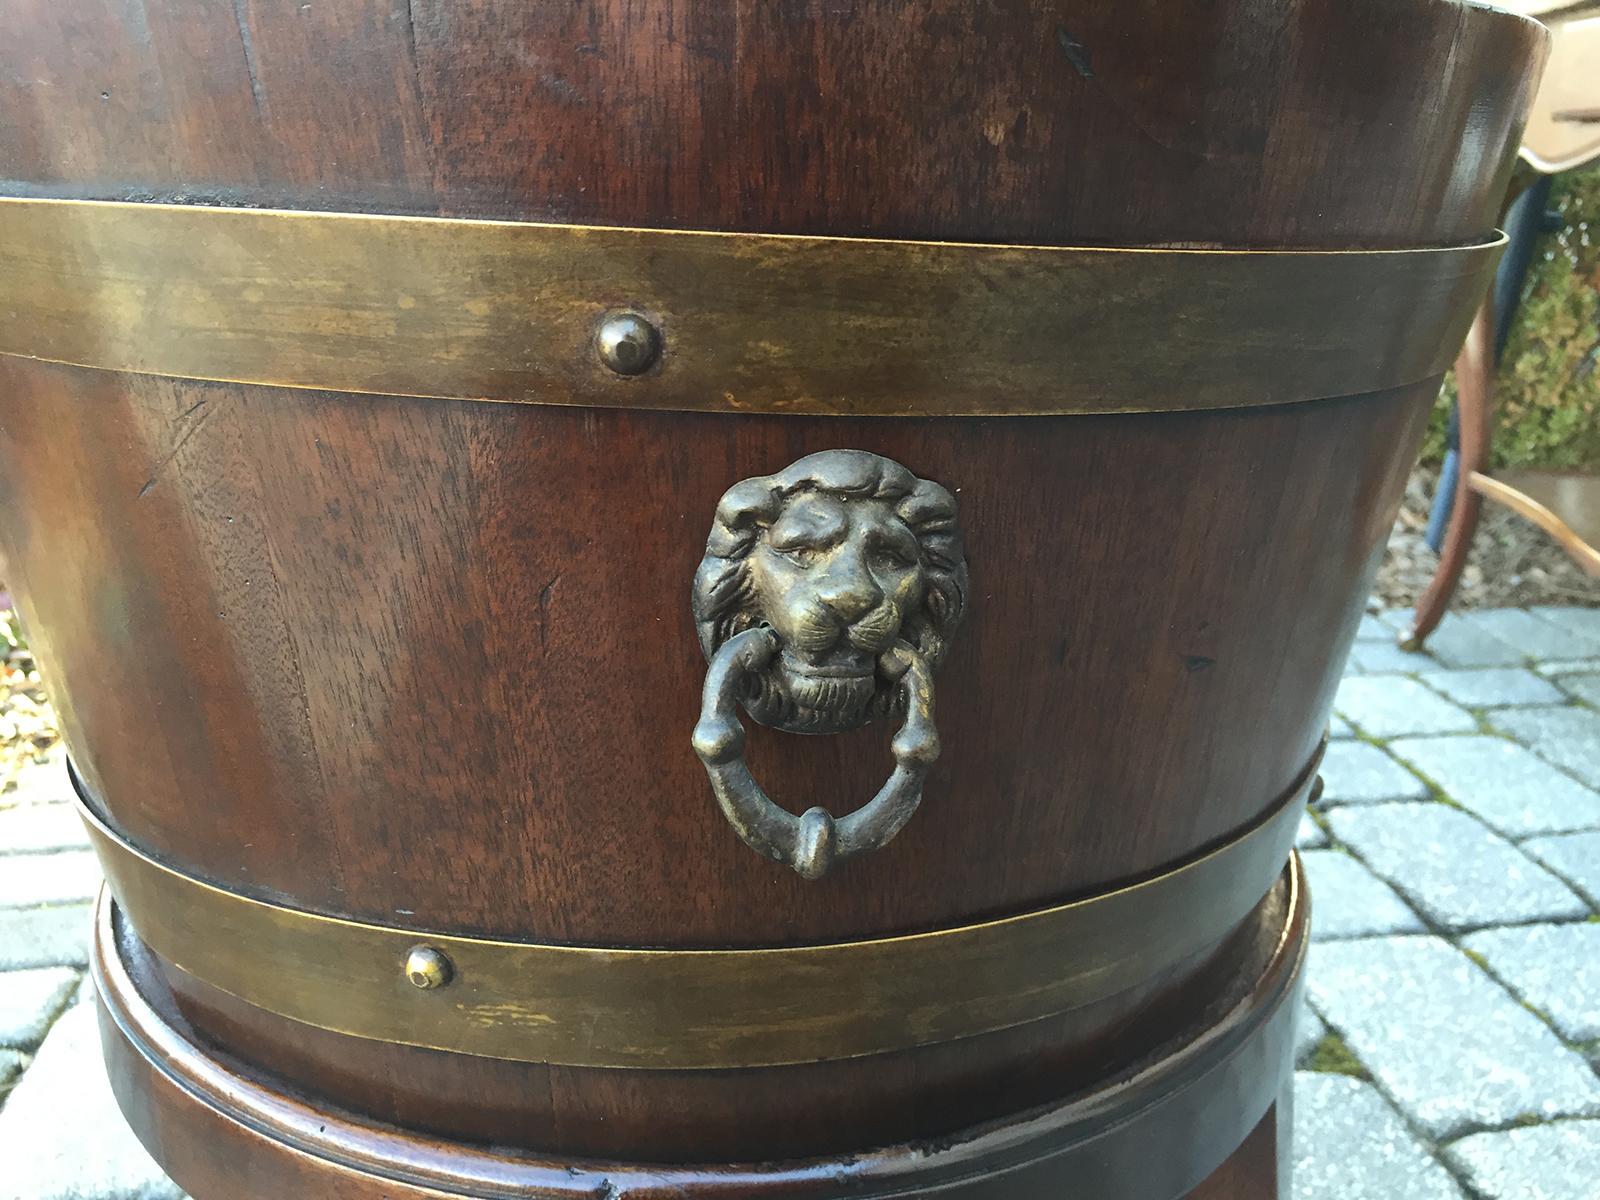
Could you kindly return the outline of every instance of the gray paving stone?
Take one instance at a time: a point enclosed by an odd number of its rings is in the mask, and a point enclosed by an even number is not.
[[[1593,787],[1600,788],[1600,713],[1576,707],[1498,710],[1489,716],[1492,724],[1529,745],[1535,752]]]
[[[86,966],[92,922],[90,905],[69,905],[30,909],[0,910],[0,970],[7,970],[58,965]]]
[[[14,1048],[31,1048],[42,1040],[51,1023],[65,1006],[78,985],[78,973],[64,966],[0,972],[0,1046]]]
[[[69,849],[88,848],[87,834],[74,806],[46,803],[0,809],[0,855],[15,853],[33,853]]]
[[[0,1102],[3,1102],[10,1083],[21,1074],[28,1060],[26,1055],[19,1051],[0,1049]],[[4,1165],[0,1163],[0,1171],[4,1171]]]
[[[1323,809],[1336,805],[1422,799],[1430,794],[1426,784],[1379,748],[1368,743],[1348,741],[1329,744],[1320,771],[1325,786],[1317,808]]]
[[[1356,643],[1378,642],[1393,643],[1394,639],[1395,629],[1381,620],[1377,615],[1365,612],[1360,619],[1355,639]]]
[[[1300,855],[1308,877],[1313,903],[1312,938],[1317,941],[1395,933],[1424,932],[1422,923],[1391,888],[1350,855],[1338,850],[1311,850]]]
[[[1384,642],[1358,643],[1352,648],[1350,659],[1359,669],[1354,674],[1407,674],[1437,668],[1439,663],[1426,653],[1404,651],[1390,639]]]
[[[1600,1195],[1600,1121],[1561,1121],[1542,1126],[1471,1135],[1446,1148],[1445,1155],[1484,1200],[1591,1200]]]
[[[1560,687],[1573,697],[1596,708],[1600,708],[1600,672],[1594,673],[1576,673],[1560,676]]]
[[[1425,1133],[1442,1140],[1484,1126],[1502,1125],[1531,1114],[1545,1118],[1600,1115],[1600,1078],[1543,1023],[1459,951],[1438,937],[1411,936],[1322,943],[1312,948],[1308,978],[1311,1000],[1329,1025],[1340,1034],[1383,1089]]]
[[[1329,714],[1329,734],[1330,740],[1335,740],[1351,738],[1355,736],[1355,730],[1348,722],[1336,714]]]
[[[1478,725],[1473,715],[1413,679],[1384,676],[1347,677],[1340,682],[1333,707],[1360,730],[1373,737],[1387,738],[1413,734],[1428,734],[1477,731]]]
[[[1327,833],[1308,815],[1302,817],[1296,836],[1295,849],[1304,850],[1318,849],[1328,844]]]
[[[1435,925],[1456,931],[1489,925],[1586,917],[1589,906],[1566,885],[1504,839],[1467,814],[1438,803],[1426,802],[1334,809],[1327,815],[1331,831]]]
[[[1463,939],[1462,946],[1482,955],[1496,975],[1524,1000],[1545,1014],[1561,1035],[1572,1041],[1600,1040],[1600,924],[1584,923],[1526,926],[1482,931]]]
[[[102,878],[98,862],[93,853],[86,850],[51,854],[6,856],[0,863],[0,908],[89,901],[97,892]]]
[[[1384,608],[1374,609],[1369,605],[1369,614],[1396,634],[1410,629],[1413,617],[1413,610],[1408,608]]]
[[[1408,1131],[1400,1117],[1370,1083],[1345,1076],[1301,1072],[1295,1076],[1293,1199],[1298,1200],[1460,1200],[1462,1193],[1449,1174]]]
[[[161,1171],[134,1137],[117,1107],[105,1074],[93,1009],[81,1006],[69,1010],[57,1023],[0,1113],[0,1163],[6,1164],[0,1175],[0,1200],[178,1200],[182,1193]]]
[[[1428,777],[1448,795],[1502,833],[1515,839],[1600,826],[1600,794],[1557,770],[1519,744],[1494,736],[1450,736],[1397,740],[1389,745],[1390,752]]]
[[[1308,1005],[1302,1002],[1299,1010],[1295,1032],[1294,1060],[1297,1065],[1302,1064],[1316,1047],[1327,1035],[1327,1026]]]
[[[1463,618],[1475,628],[1510,645],[1528,657],[1542,659],[1577,659],[1600,655],[1600,637],[1592,637],[1571,625],[1554,622],[1527,611],[1509,608],[1478,610],[1462,614]]]
[[[1566,698],[1563,692],[1550,682],[1524,667],[1504,667],[1433,671],[1424,672],[1419,676],[1424,683],[1456,703],[1469,708],[1486,708],[1564,703]]]
[[[1596,906],[1600,908],[1600,832],[1591,831],[1564,835],[1532,839],[1522,844],[1522,849],[1563,877]]]
[[[1581,636],[1600,641],[1600,608],[1568,606],[1533,606],[1528,610],[1542,619],[1562,626]]]
[[[1519,650],[1480,628],[1465,622],[1460,614],[1449,612],[1425,642],[1426,650],[1447,667],[1460,668],[1522,665],[1527,656]]]
[[[1557,678],[1572,674],[1586,674],[1600,672],[1600,659],[1586,659],[1582,660],[1559,660],[1535,663],[1533,669],[1546,677]]]

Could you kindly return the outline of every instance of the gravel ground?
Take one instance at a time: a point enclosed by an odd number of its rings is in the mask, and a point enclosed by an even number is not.
[[[0,588],[0,795],[12,789],[24,767],[30,762],[42,763],[58,738],[55,714],[45,695],[33,657],[24,644],[9,597]]]
[[[1500,505],[1486,503],[1467,566],[1451,605],[1458,609],[1518,607],[1541,605],[1600,606],[1600,580],[1588,577],[1547,535]],[[1373,592],[1384,608],[1411,608],[1432,578],[1438,559],[1423,538],[1438,472],[1432,468],[1419,468],[1412,474]]]

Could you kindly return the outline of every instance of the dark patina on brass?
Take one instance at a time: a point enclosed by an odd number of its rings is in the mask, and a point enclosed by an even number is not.
[[[971,1037],[1100,1002],[1214,945],[1248,916],[1282,873],[1308,796],[1314,793],[1318,752],[1299,780],[1248,829],[1204,854],[1137,882],[1064,903],[972,924],[858,941],[756,949],[633,949],[508,941],[405,929],[319,914],[232,892],[158,862],[106,824],[88,799],[79,808],[113,894],[146,946],[177,967],[250,1004],[312,1026],[370,1039],[500,1059],[628,1069],[738,1069],[856,1057]],[[443,955],[452,970],[447,986],[418,988],[400,968],[419,944]]]
[[[931,679],[965,610],[968,578],[954,499],[948,490],[877,454],[843,449],[809,455],[774,475],[746,479],[723,496],[693,587],[693,610],[702,647],[710,663],[693,741],[724,813],[745,843],[812,880],[837,862],[888,843],[920,803],[923,778],[939,754]],[[744,733],[734,710],[738,702],[761,723],[800,734],[853,730],[879,717],[903,713],[906,721],[891,742],[895,772],[870,802],[839,821],[819,806],[797,817],[774,804],[756,783],[743,759]]]
[[[163,1111],[184,1114],[209,1154],[265,1135],[294,1149],[279,1160],[290,1169],[252,1168],[251,1180],[268,1196],[306,1195],[298,1169],[305,1163],[329,1164],[342,1181],[373,1180],[384,1200],[517,1196],[537,1200],[678,1200],[703,1194],[731,1200],[845,1196],[858,1200],[892,1200],[935,1195],[947,1200],[973,1200],[973,1181],[989,1170],[1005,1179],[1004,1196],[1137,1200],[1184,1195],[1254,1126],[1284,1083],[1284,1072],[1260,1069],[1262,1061],[1286,1063],[1308,942],[1309,899],[1300,862],[1294,858],[1255,912],[1271,921],[1271,941],[1250,986],[1216,1023],[1170,1047],[1133,1074],[949,1137],[864,1150],[837,1161],[783,1160],[715,1167],[715,1183],[703,1192],[696,1186],[712,1172],[693,1164],[507,1157],[491,1148],[452,1142],[448,1157],[432,1159],[425,1184],[415,1185],[389,1164],[416,1162],[414,1134],[320,1106],[315,1098],[288,1104],[256,1075],[205,1050],[171,1005],[139,990],[152,974],[148,950],[127,931],[127,914],[105,893],[97,907],[91,970],[107,1016],[103,1031],[116,1078],[118,1063],[134,1063]],[[818,1190],[819,1179],[844,1190]],[[1196,1125],[1213,1136],[1194,1137]]]
[[[405,216],[0,197],[0,353],[108,370],[341,392],[639,409],[875,416],[944,416],[1192,410],[1308,401],[1400,386],[1443,372],[1493,274],[1504,238],[1463,246],[1333,251],[1004,245],[563,225]]]

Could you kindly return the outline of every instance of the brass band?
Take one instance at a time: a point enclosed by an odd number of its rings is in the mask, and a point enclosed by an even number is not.
[[[143,942],[163,958],[211,985],[279,1015],[345,1034],[494,1058],[597,1067],[679,1069],[751,1067],[854,1057],[963,1038],[1057,1014],[1117,993],[1217,943],[1252,911],[1283,871],[1315,773],[1315,762],[1292,792],[1246,832],[1173,870],[1087,899],[967,926],[860,941],[770,949],[625,949],[515,942],[421,932],[310,913],[230,892],[161,864],[114,832],[87,803],[79,805],[113,893]]]
[[[1370,392],[1417,382],[1444,372],[1490,282],[1504,238],[1458,247],[1358,251],[1041,247],[596,227],[436,218],[0,197],[1,353],[93,368],[340,392],[645,409],[845,415],[1012,415],[1190,410],[1287,403]]]
[[[994,1197],[1129,1200],[1187,1196],[1241,1142],[1290,1081],[1293,1028],[1303,979],[1309,904],[1301,867],[1294,861],[1275,889],[1272,945],[1248,989],[1229,1011],[1160,1049],[1160,1053],[1084,1092],[936,1139],[860,1150],[840,1157],[710,1165],[520,1155],[354,1118],[243,1064],[218,1057],[153,979],[149,952],[128,931],[124,914],[102,897],[90,965],[105,1012],[102,1028],[112,1083],[126,1108],[155,1113],[155,1128],[185,1132],[160,1141],[162,1160],[178,1184],[199,1193],[208,1172],[197,1163],[224,1163],[233,1179],[248,1179],[261,1196],[381,1196],[388,1200],[429,1200],[490,1196],[531,1200],[681,1200],[685,1197],[719,1197],[725,1200],[904,1200],[912,1196],[964,1200]]]

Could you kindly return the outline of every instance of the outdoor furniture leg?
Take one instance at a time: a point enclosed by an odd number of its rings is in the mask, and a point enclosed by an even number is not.
[[[1399,642],[1404,650],[1421,650],[1425,640],[1441,622],[1466,564],[1481,511],[1482,495],[1468,485],[1472,475],[1488,467],[1489,425],[1494,383],[1494,300],[1492,291],[1484,300],[1455,365],[1460,417],[1460,454],[1454,510],[1434,577],[1418,602],[1411,627],[1400,635]]]

